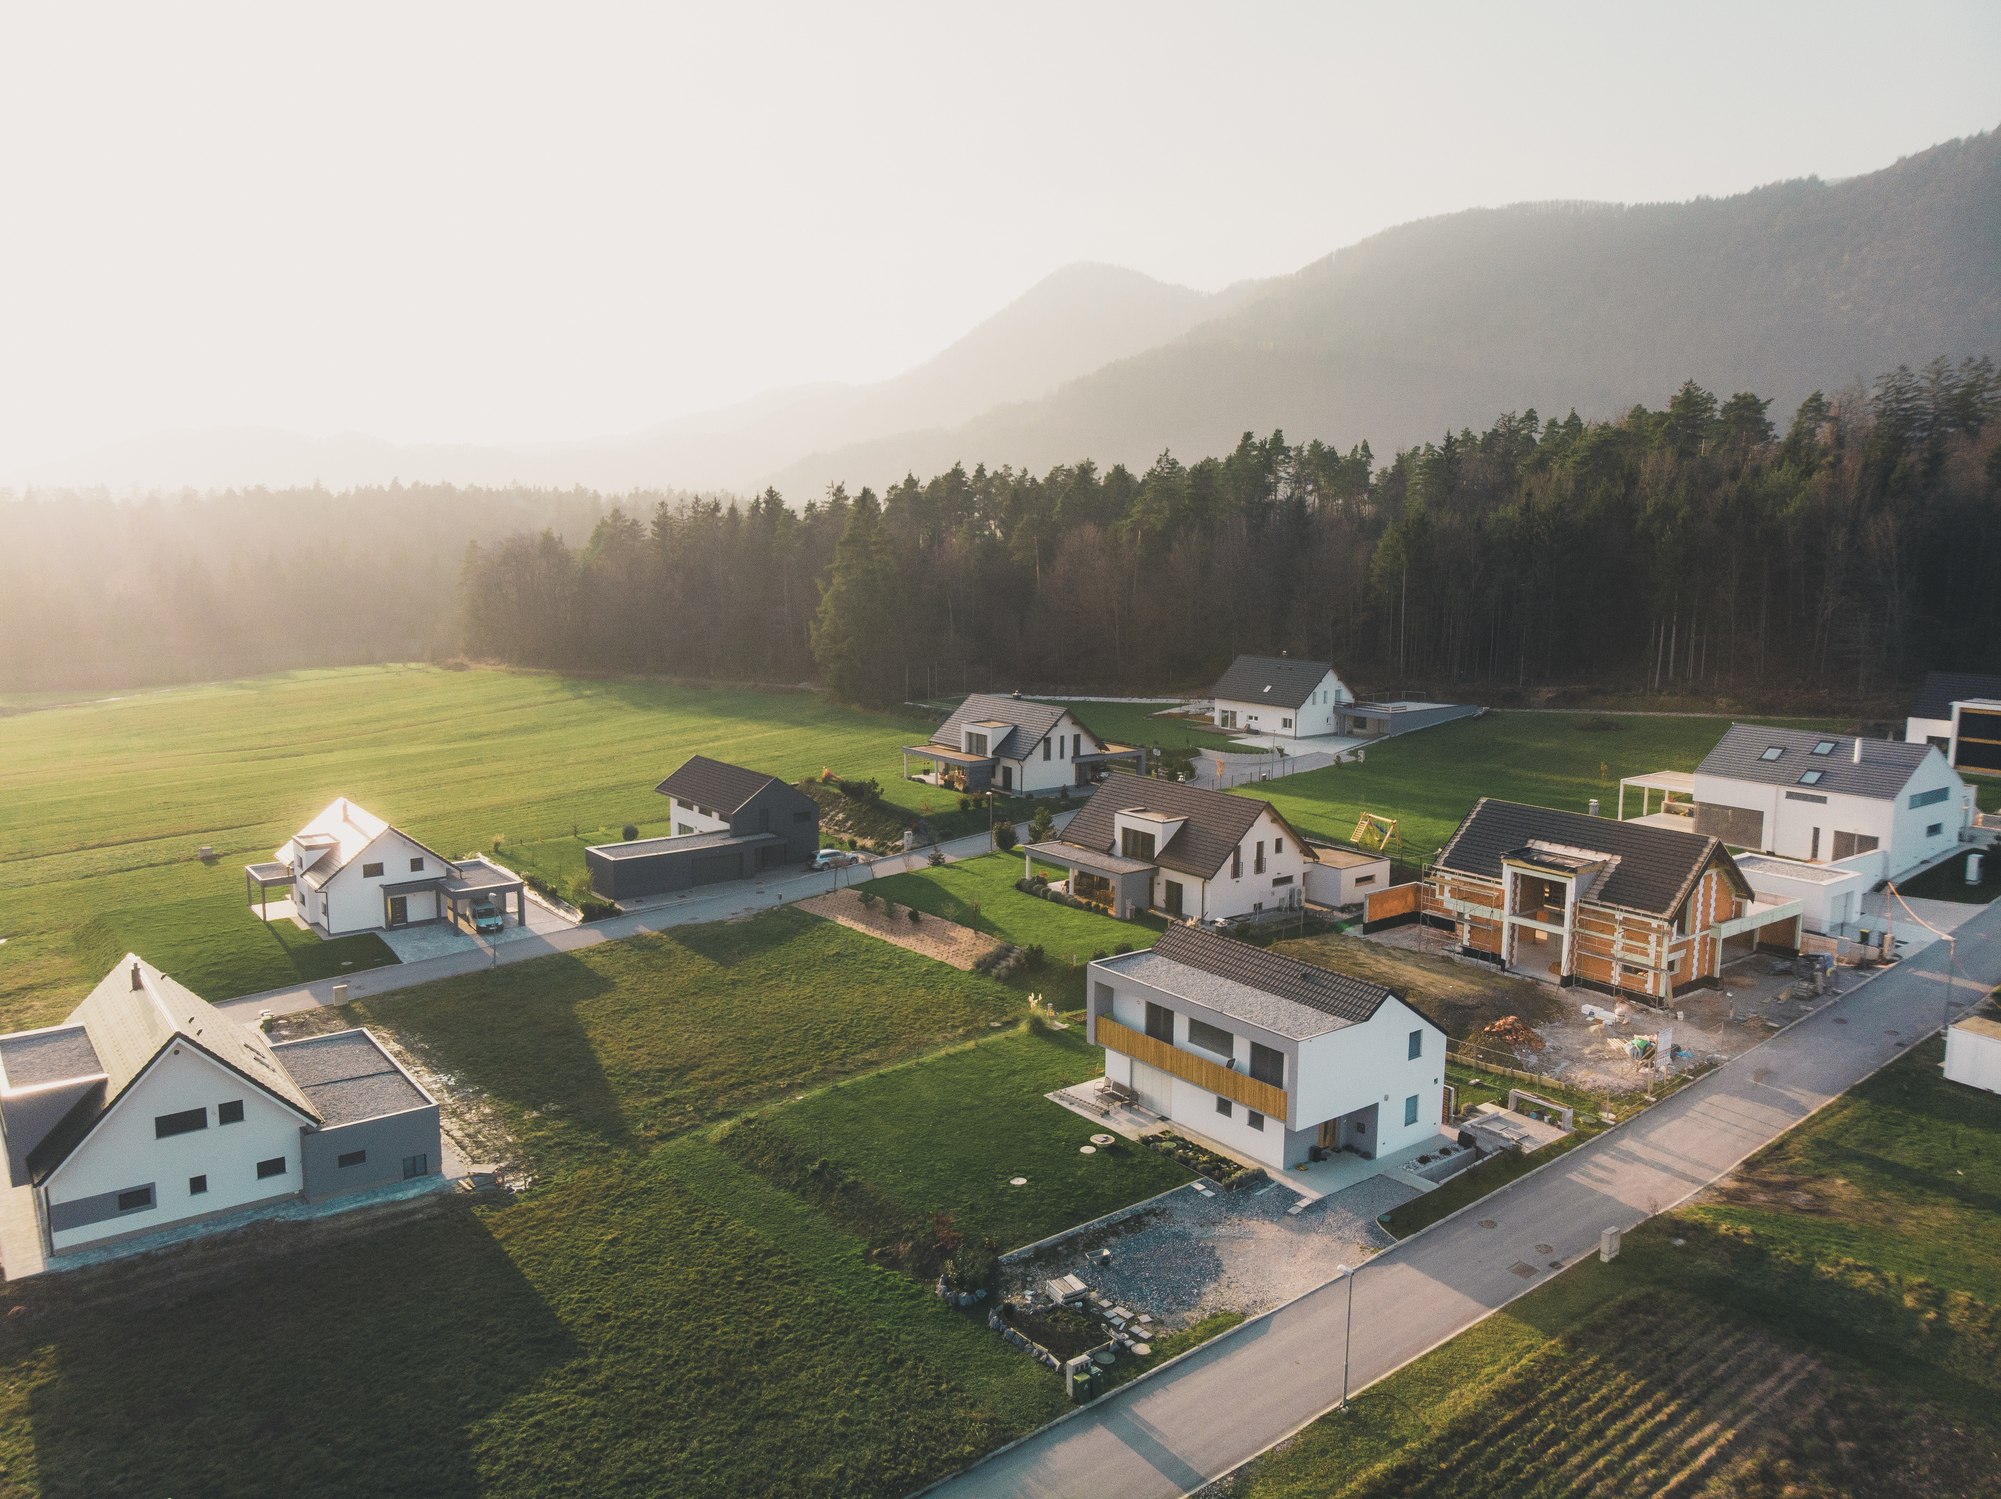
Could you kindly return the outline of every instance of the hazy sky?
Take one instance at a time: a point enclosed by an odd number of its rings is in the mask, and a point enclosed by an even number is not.
[[[1290,270],[1386,226],[1431,214],[1535,198],[1658,200],[1730,193],[1781,177],[1864,173],[1939,141],[2001,125],[2001,5],[1354,6],[1017,4],[926,6],[9,5],[0,20],[7,75],[0,111],[0,471],[163,427],[258,424],[420,441],[522,442],[621,431],[788,383],[883,378],[928,356],[1061,264],[1101,259],[1202,288]]]

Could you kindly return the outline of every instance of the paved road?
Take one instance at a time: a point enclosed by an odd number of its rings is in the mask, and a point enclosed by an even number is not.
[[[223,1002],[216,1007],[239,1020],[254,1020],[264,1009],[282,1015],[331,1004],[334,984],[346,982],[350,999],[360,999],[440,979],[682,925],[723,919],[823,894],[862,879],[925,867],[929,847],[904,855],[883,856],[867,867],[855,866],[828,873],[802,874],[766,881],[740,881],[715,888],[712,894],[692,896],[621,916],[551,932],[512,937],[501,943],[441,957],[364,971]],[[949,860],[973,857],[992,851],[989,835],[979,834],[940,845]],[[1073,808],[1055,817],[1060,828],[1076,813]],[[1016,835],[1026,838],[1026,824],[1019,824]]]
[[[1644,1115],[1374,1259],[1354,1278],[1351,1392],[1375,1381],[1551,1277],[1553,1261],[1567,1264],[1594,1250],[1603,1227],[1629,1228],[1692,1195],[1941,1024],[1947,994],[1964,1010],[2001,980],[2001,902],[1959,927],[1959,983],[1949,988],[1946,944],[1939,943],[1843,996]],[[1350,1286],[1335,1281],[942,1484],[941,1499],[986,1495],[1169,1499],[1204,1485],[1326,1411],[1341,1395],[1343,1332]]]

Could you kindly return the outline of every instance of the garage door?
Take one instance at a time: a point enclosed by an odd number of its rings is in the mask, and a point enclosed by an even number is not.
[[[741,856],[733,852],[725,855],[716,855],[698,859],[693,862],[691,884],[698,886],[737,878],[741,871]]]
[[[1170,1113],[1172,1078],[1164,1071],[1135,1059],[1132,1062],[1132,1087],[1142,1107],[1164,1117]]]

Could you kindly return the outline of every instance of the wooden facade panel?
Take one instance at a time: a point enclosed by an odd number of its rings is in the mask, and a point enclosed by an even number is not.
[[[1100,1015],[1095,1021],[1097,1043],[1124,1054],[1282,1121],[1289,1119],[1287,1091],[1209,1061],[1123,1025],[1108,1016]]]

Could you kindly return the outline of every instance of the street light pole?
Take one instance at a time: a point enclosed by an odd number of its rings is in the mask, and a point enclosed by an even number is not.
[[[1345,1412],[1348,1405],[1348,1392],[1352,1328],[1354,1270],[1344,1264],[1337,1267],[1347,1281],[1348,1289],[1342,1385],[1342,1393],[1339,1409]]]

